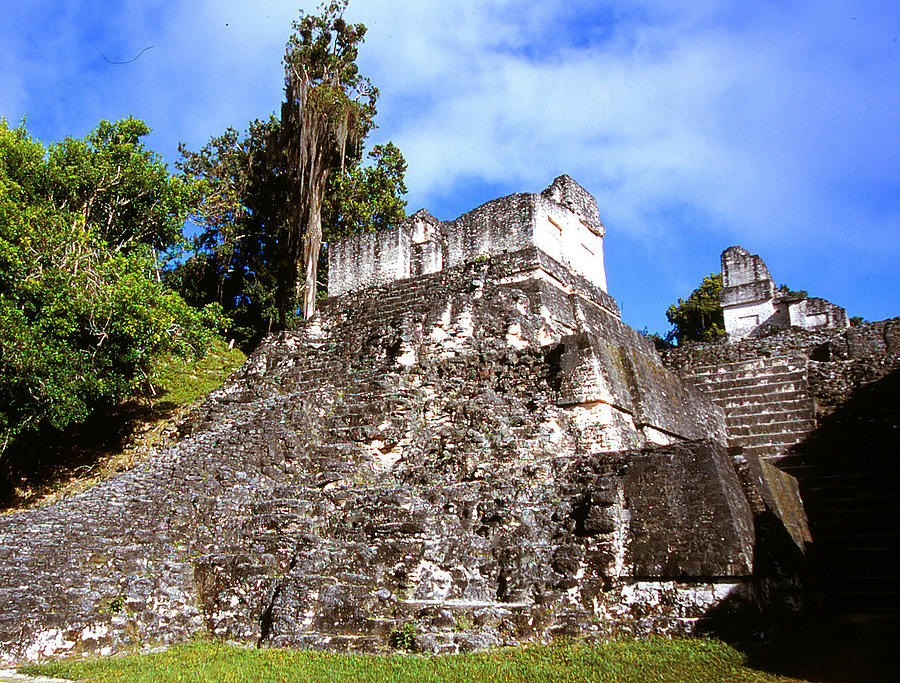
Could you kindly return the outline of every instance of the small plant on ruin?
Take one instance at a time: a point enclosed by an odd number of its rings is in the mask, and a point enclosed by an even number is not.
[[[117,595],[109,598],[105,602],[105,610],[108,614],[113,615],[119,614],[125,608],[125,597],[121,595]]]
[[[407,651],[413,651],[415,648],[416,629],[414,624],[409,622],[400,625],[391,631],[389,638],[390,646],[398,650]]]
[[[464,632],[472,630],[474,628],[474,624],[471,619],[464,615],[462,615],[456,619],[453,630],[456,632]]]

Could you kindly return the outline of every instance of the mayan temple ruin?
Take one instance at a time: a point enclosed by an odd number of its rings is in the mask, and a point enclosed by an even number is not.
[[[659,353],[650,340],[623,323],[604,276],[604,227],[593,197],[566,175],[539,194],[516,194],[493,200],[450,222],[420,211],[389,230],[352,236],[328,249],[329,293],[318,314],[297,329],[268,336],[242,367],[179,426],[179,439],[139,466],[59,503],[0,517],[0,659],[5,665],[70,654],[110,653],[207,634],[253,644],[353,651],[389,651],[397,632],[413,633],[416,650],[454,652],[573,636],[748,632],[761,637],[801,617],[808,606],[806,578],[820,563],[842,580],[823,589],[857,605],[875,590],[838,559],[812,552],[821,536],[841,551],[824,511],[841,498],[842,471],[880,467],[882,452],[848,452],[828,429],[856,429],[854,402],[863,392],[876,406],[883,391],[895,391],[900,325],[896,319],[857,328],[794,326],[796,302],[778,301],[763,263],[737,247],[729,250],[723,307],[739,327],[731,342]],[[754,335],[750,329],[777,316],[788,315],[789,326]],[[804,320],[821,313],[807,300]]]
[[[788,293],[777,289],[763,260],[757,255],[752,255],[742,247],[734,246],[724,251],[721,258],[724,288],[720,296],[720,304],[723,311],[726,331],[731,341],[750,336],[757,336],[773,329],[796,328],[806,329],[849,328],[849,320],[845,310],[823,299]]]

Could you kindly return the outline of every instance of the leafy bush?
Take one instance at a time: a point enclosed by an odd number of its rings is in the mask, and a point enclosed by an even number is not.
[[[162,161],[139,142],[150,131],[144,123],[130,118],[115,123],[103,122],[85,140],[67,139],[46,149],[28,136],[23,124],[13,129],[0,119],[0,453],[17,441],[84,421],[97,407],[117,401],[135,389],[150,370],[152,358],[164,351],[186,356],[202,356],[218,329],[228,323],[217,304],[197,311],[163,283],[160,274],[166,255],[184,242],[181,231],[185,217],[201,198],[201,184],[171,177]]]
[[[673,328],[666,336],[666,341],[671,343],[674,339],[679,346],[689,341],[711,341],[725,334],[724,317],[719,301],[719,294],[723,286],[721,273],[707,275],[701,283],[690,295],[687,300],[678,299],[677,303],[668,308],[666,315]]]

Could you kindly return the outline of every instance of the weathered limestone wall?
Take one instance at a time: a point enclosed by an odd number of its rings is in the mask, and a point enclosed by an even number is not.
[[[807,329],[830,328],[844,328],[849,327],[849,319],[844,309],[831,303],[824,299],[813,297],[808,297],[788,303],[788,313],[791,325]]]
[[[440,318],[424,324],[435,327],[421,332],[422,345],[415,348],[412,340],[405,344],[399,362],[412,366],[425,353],[444,357],[456,354],[473,331],[472,312],[489,282],[497,281],[517,296],[517,318],[495,332],[514,349],[559,344],[560,360],[567,372],[560,390],[560,402],[569,405],[604,403],[603,413],[613,412],[616,429],[602,422],[606,417],[596,417],[611,434],[606,451],[652,443],[670,443],[672,439],[711,439],[722,441],[725,437],[723,415],[719,408],[699,393],[686,387],[660,364],[652,343],[610,313],[615,304],[604,292],[591,292],[601,303],[582,295],[578,277],[534,247],[484,261],[483,271],[464,287],[475,291],[469,300],[441,309]],[[448,286],[459,288],[461,273],[478,273],[477,263],[456,270],[449,280],[440,273],[415,281],[377,290],[388,315],[394,310],[417,311],[419,306],[433,307],[429,291],[441,292]],[[341,301],[343,306],[354,306],[356,292]],[[365,289],[359,296],[372,296]]]
[[[413,628],[418,648],[451,651],[549,638],[559,634],[666,633],[702,630],[719,614],[753,613],[771,592],[767,575],[756,571],[759,519],[779,519],[767,500],[798,501],[776,494],[767,480],[738,475],[721,444],[724,433],[723,411],[661,367],[653,347],[596,301],[578,294],[567,271],[535,248],[389,283],[324,302],[319,316],[301,329],[267,338],[240,370],[182,425],[183,439],[145,464],[61,503],[0,518],[0,661],[10,663],[69,653],[110,652],[207,633],[267,645],[363,650],[388,649],[395,629]]]
[[[355,287],[358,283],[375,284],[410,277],[411,225],[404,228],[365,233],[359,233],[341,242],[339,249],[330,245],[328,251],[329,277],[330,292],[334,295],[339,295]]]
[[[440,222],[423,210],[408,218],[395,228],[381,232],[355,235],[329,247],[329,294],[334,296],[382,283],[437,271],[443,268],[458,266],[475,260],[536,247],[567,269],[605,293],[607,288],[603,250],[604,227],[600,221],[595,200],[570,177],[561,176],[541,194],[516,194],[490,201],[452,221]]]

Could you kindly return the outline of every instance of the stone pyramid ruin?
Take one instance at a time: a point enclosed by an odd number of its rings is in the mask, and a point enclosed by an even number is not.
[[[516,194],[489,202],[453,221],[442,222],[421,211],[389,231],[354,236],[329,248],[329,295],[318,314],[298,329],[269,336],[234,375],[181,425],[181,438],[142,465],[58,504],[0,517],[0,661],[7,664],[66,654],[110,653],[150,644],[182,641],[200,633],[255,644],[358,651],[389,651],[404,633],[423,651],[448,652],[574,636],[715,631],[725,622],[764,631],[773,622],[773,605],[799,609],[801,592],[792,572],[809,538],[795,480],[752,453],[737,460],[728,451],[724,409],[664,367],[652,343],[622,322],[603,273],[603,228],[594,199],[568,176],[561,176],[542,194]]]

